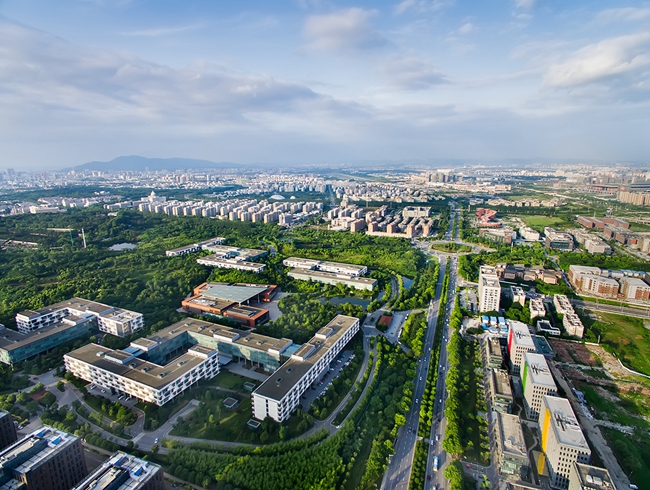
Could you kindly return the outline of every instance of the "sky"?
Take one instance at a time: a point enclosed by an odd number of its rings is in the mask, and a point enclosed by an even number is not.
[[[126,155],[197,158],[220,162],[284,165],[457,160],[544,159],[648,162],[650,154],[650,2],[563,0],[405,0],[362,2],[306,0],[267,1],[155,0],[0,0],[0,169],[55,169]]]

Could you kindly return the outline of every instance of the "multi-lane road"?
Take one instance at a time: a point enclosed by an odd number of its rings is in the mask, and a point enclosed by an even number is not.
[[[419,425],[419,411],[427,380],[429,369],[439,369],[434,409],[434,422],[431,429],[427,473],[432,478],[426,482],[426,488],[430,490],[435,483],[443,487],[446,483],[442,474],[446,458],[441,446],[444,435],[444,399],[447,364],[446,342],[449,338],[448,329],[449,317],[453,308],[455,296],[457,265],[457,257],[451,257],[448,263],[446,256],[439,255],[440,267],[435,297],[430,303],[428,313],[428,325],[425,341],[425,351],[418,363],[414,393],[414,402],[406,418],[406,425],[400,428],[395,446],[395,453],[389,463],[382,482],[382,488],[388,490],[407,490],[409,486]],[[433,343],[440,313],[445,316],[441,354],[438,364],[430,367]],[[448,267],[450,267],[450,279],[446,304],[440,305],[443,282]],[[459,217],[459,212],[455,207],[452,211],[446,239],[458,238],[458,230],[456,230],[456,237],[452,237],[455,222]],[[431,471],[433,458],[436,454],[439,458],[440,469],[436,474]]]

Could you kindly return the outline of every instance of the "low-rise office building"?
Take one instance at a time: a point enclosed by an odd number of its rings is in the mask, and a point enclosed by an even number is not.
[[[542,317],[546,316],[546,309],[543,302],[542,298],[532,298],[529,303],[529,305],[531,320],[538,317]]]
[[[613,482],[607,469],[602,468],[576,462],[570,467],[569,480],[569,485],[568,490],[617,490]]]
[[[218,245],[203,248],[214,253],[208,256],[197,259],[197,263],[208,266],[213,267],[234,269],[260,273],[266,266],[266,264],[256,263],[252,261],[268,255],[268,251],[264,250],[250,249]]]
[[[286,267],[290,267],[295,269],[316,270],[355,277],[362,276],[368,272],[367,266],[334,262],[325,261],[295,257],[291,257],[284,260],[283,263]]]
[[[269,313],[267,309],[251,306],[250,302],[270,301],[277,290],[277,286],[273,285],[241,284],[215,283],[204,283],[194,289],[194,295],[182,301],[182,308],[189,312],[201,315],[230,318],[252,328],[269,320]]]
[[[527,418],[533,420],[538,420],[543,396],[547,395],[552,396],[557,396],[557,387],[549,368],[546,359],[543,355],[531,352],[526,352],[522,359],[521,375],[522,381],[522,389],[524,401],[524,406]]]
[[[501,344],[498,338],[494,337],[490,337],[485,340],[484,346],[485,352],[488,368],[499,369],[502,367],[504,358]]]
[[[493,411],[503,413],[510,413],[512,404],[514,399],[511,388],[509,378],[507,371],[496,369],[491,369],[489,380],[490,396]]]
[[[166,256],[177,256],[184,255],[201,251],[213,246],[222,244],[225,238],[219,237],[214,237],[214,238],[174,249],[166,251]]]
[[[16,442],[17,438],[16,428],[10,413],[4,410],[0,410],[0,450]]]
[[[517,415],[495,412],[496,427],[495,432],[496,439],[498,467],[501,474],[515,476],[521,479],[526,478],[528,474],[530,465],[520,419]]]
[[[81,440],[73,435],[50,427],[44,426],[31,434],[0,451],[0,488],[11,490],[69,490],[86,476],[87,470]]]
[[[355,289],[372,291],[376,287],[377,283],[376,279],[362,277],[342,275],[318,270],[292,269],[288,272],[288,276],[298,280],[310,281],[333,285],[342,284]]]
[[[547,395],[542,397],[542,402],[539,417],[539,422],[541,434],[541,447],[544,455],[539,460],[538,474],[543,474],[543,464],[547,466],[552,488],[567,489],[572,465],[576,462],[585,464],[589,464],[591,452],[574,412],[568,400],[561,398]]]
[[[0,362],[10,365],[29,359],[58,346],[86,335],[94,325],[92,318],[84,317],[68,316],[59,321],[29,333],[23,333],[12,330],[0,325]]]
[[[520,372],[521,363],[524,353],[529,352],[535,352],[536,348],[528,327],[526,324],[514,321],[510,321],[510,328],[508,334],[508,350],[510,361],[511,374],[515,376],[519,376]]]
[[[316,332],[313,338],[292,354],[290,359],[285,363],[271,376],[262,383],[252,394],[253,413],[254,417],[263,421],[267,416],[278,422],[286,420],[297,407],[300,402],[301,396],[328,368],[330,364],[359,330],[360,323],[358,318],[341,315],[337,315],[333,320]]]
[[[67,317],[89,318],[94,320],[98,329],[103,332],[122,337],[127,336],[144,327],[144,320],[142,314],[77,297],[35,310],[22,311],[16,315],[16,321],[19,332],[29,333],[60,322]]]
[[[544,230],[545,237],[544,242],[547,247],[554,250],[571,251],[573,250],[573,237],[569,233],[561,232],[547,226]]]
[[[166,364],[162,365],[141,359],[142,350],[130,348],[123,350],[111,350],[96,344],[89,344],[64,355],[66,370],[75,376],[107,389],[114,393],[127,394],[143,401],[161,406],[175,398],[200,380],[213,378],[219,371],[219,359],[216,350],[198,345],[193,345],[181,356]]]
[[[539,320],[536,325],[536,329],[537,333],[543,333],[554,336],[561,336],[561,330],[556,327],[552,326],[548,320]]]
[[[165,490],[164,472],[161,466],[125,453],[118,451],[71,490]]]

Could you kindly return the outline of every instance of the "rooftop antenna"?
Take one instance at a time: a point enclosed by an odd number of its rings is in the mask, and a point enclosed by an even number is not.
[[[87,248],[85,236],[84,230],[82,227],[81,233],[82,231],[83,248],[85,249]]]

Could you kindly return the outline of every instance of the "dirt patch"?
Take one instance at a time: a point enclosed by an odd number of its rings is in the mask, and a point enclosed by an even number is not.
[[[600,366],[601,364],[600,360],[596,354],[588,349],[589,346],[579,343],[569,342],[556,339],[548,339],[549,343],[556,354],[556,360],[559,362],[574,364],[581,364],[589,366]]]

